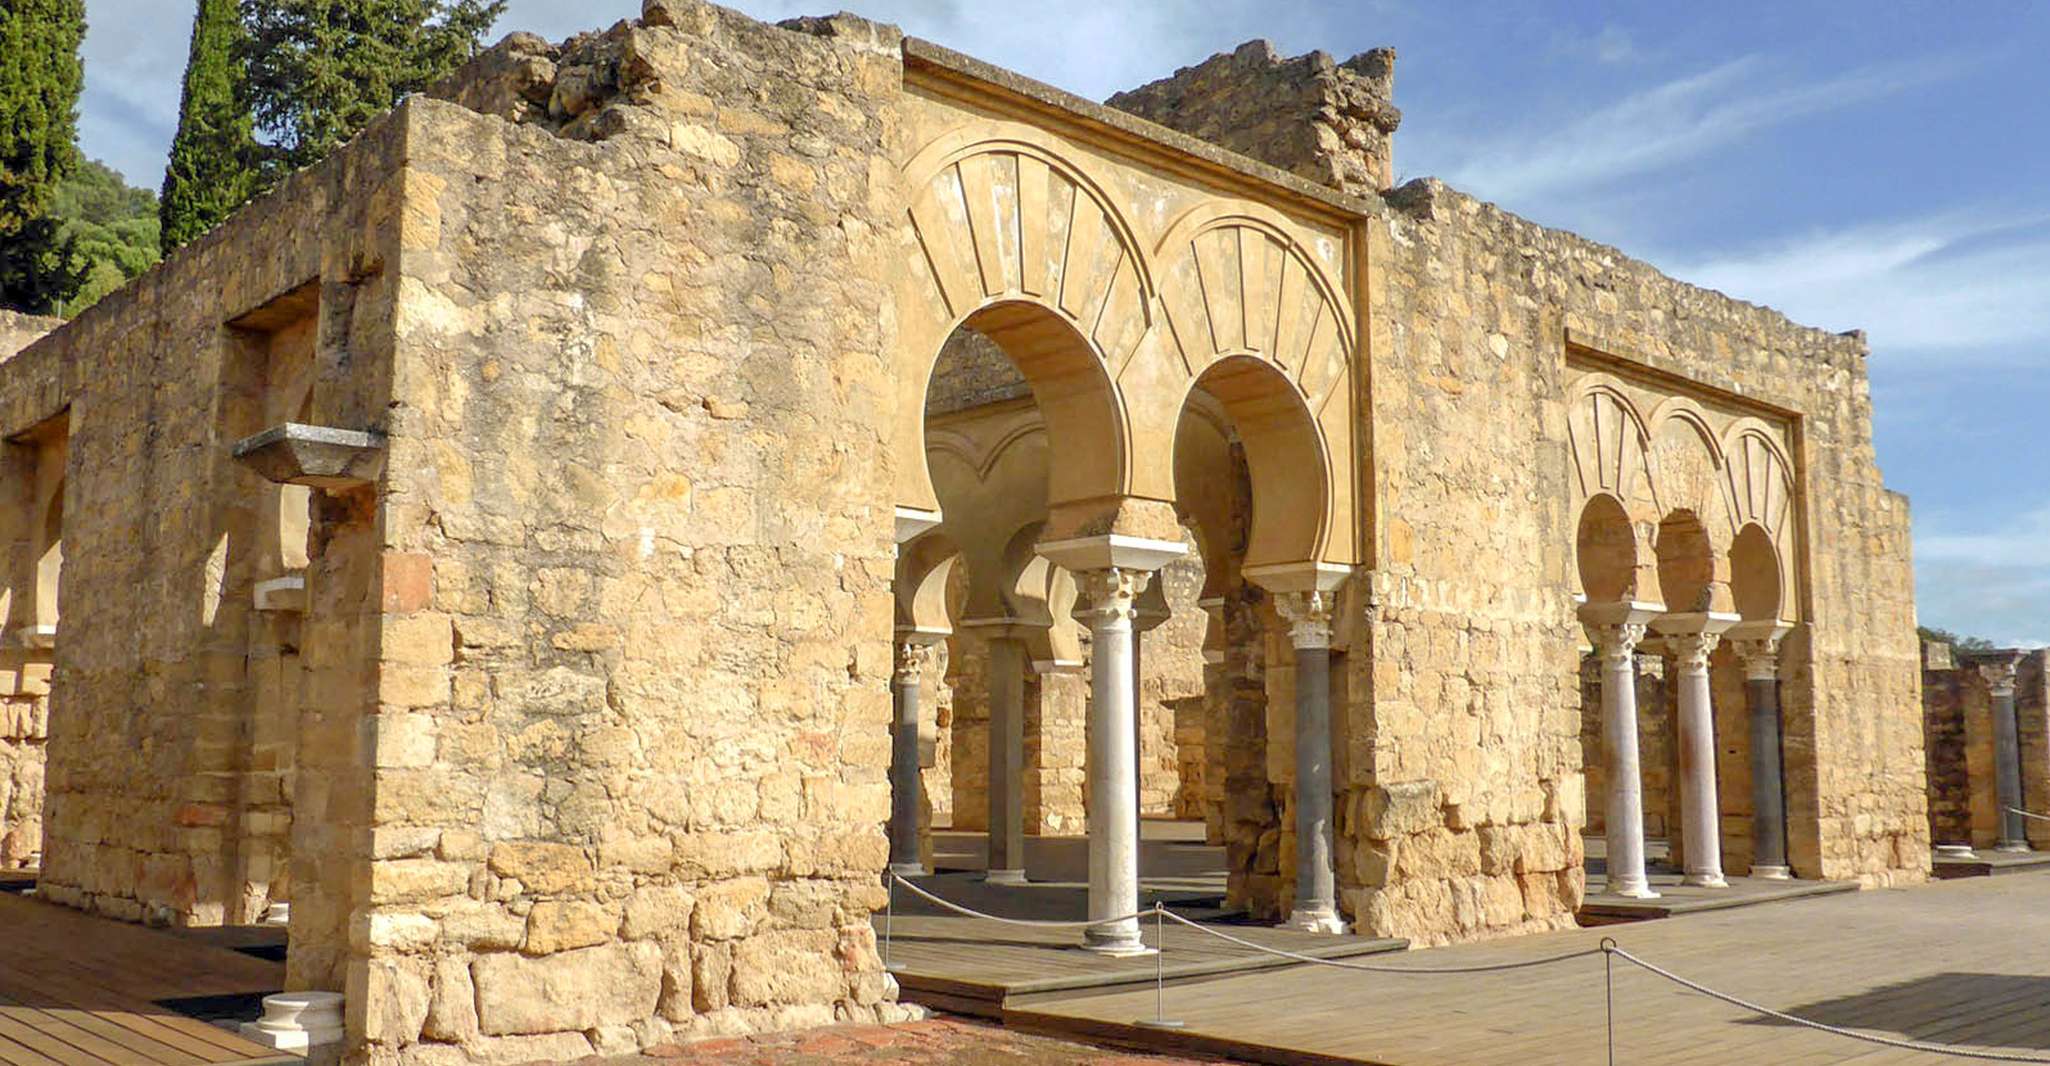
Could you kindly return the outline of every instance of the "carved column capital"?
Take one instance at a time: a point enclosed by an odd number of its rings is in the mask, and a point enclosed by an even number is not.
[[[1585,623],[1584,628],[1596,652],[1602,659],[1606,667],[1612,668],[1629,663],[1638,643],[1643,640],[1647,627],[1641,623]]]
[[[1681,673],[1701,673],[1707,670],[1709,658],[1721,640],[1720,634],[1711,632],[1686,632],[1666,634],[1667,646]]]
[[[893,683],[900,686],[914,686],[920,683],[924,667],[929,655],[931,644],[921,641],[900,639],[896,644],[895,665],[893,675]]]
[[[1153,576],[1152,571],[1122,567],[1109,567],[1082,571],[1074,574],[1078,589],[1078,597],[1073,614],[1092,629],[1122,623],[1129,625],[1135,617],[1135,602]]]
[[[1772,681],[1778,678],[1779,639],[1776,635],[1769,637],[1735,639],[1730,642],[1733,652],[1742,664],[1747,681]]]
[[[2013,658],[1999,658],[1977,662],[1976,669],[1988,686],[1991,694],[1996,697],[2013,697],[2015,690],[2017,661]]]
[[[1332,636],[1332,616],[1335,597],[1332,592],[1311,590],[1276,593],[1274,600],[1277,611],[1289,625],[1292,644],[1297,649],[1329,649]]]

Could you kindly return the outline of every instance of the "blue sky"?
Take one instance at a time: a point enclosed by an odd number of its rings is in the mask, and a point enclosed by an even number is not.
[[[1471,5],[1412,0],[1189,0],[1185,2],[844,0],[861,13],[1097,100],[1260,36],[1291,54],[1319,48],[1341,57],[1383,44],[1397,48],[1398,170],[1404,178],[1431,174],[1537,221],[1607,241],[1674,274],[1831,329],[1865,328],[1871,338],[1878,458],[1890,486],[1914,498],[1919,606],[1923,622],[2012,643],[2050,644],[2050,196],[2050,3],[1872,3]],[[191,6],[171,0],[88,0],[87,82],[80,127],[84,148],[141,184],[157,185],[175,118]],[[529,29],[555,39],[638,13],[638,0],[515,0],[498,30]],[[745,0],[733,6],[770,19],[833,10],[836,1]]]

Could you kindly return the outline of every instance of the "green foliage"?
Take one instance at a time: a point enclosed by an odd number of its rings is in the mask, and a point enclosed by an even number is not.
[[[70,318],[159,261],[158,198],[148,190],[129,187],[120,174],[98,161],[88,161],[58,188],[51,212],[82,282],[76,293],[58,304],[56,311]]]
[[[451,71],[478,52],[480,40],[503,11],[506,0],[241,0],[250,99],[258,131],[286,169],[309,165],[363,129],[376,116]]]
[[[182,91],[180,117],[162,187],[160,214],[161,248],[166,254],[212,228],[265,185],[263,162],[252,132],[254,125],[242,62],[246,37],[236,0],[198,0]]]
[[[1985,638],[1973,636],[1962,636],[1947,630],[1925,626],[1918,626],[1918,635],[1923,642],[1932,642],[1948,644],[1956,652],[1971,652],[1990,651],[1996,648],[1993,642]]]
[[[77,102],[83,76],[78,51],[84,32],[83,0],[0,0],[0,305],[40,313],[55,308],[78,287],[82,274],[56,223],[47,216],[58,185],[76,164],[75,135]]]

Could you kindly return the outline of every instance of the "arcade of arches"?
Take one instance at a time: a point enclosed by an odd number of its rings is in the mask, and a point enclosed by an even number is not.
[[[992,880],[1029,879],[1028,834],[1089,837],[1089,910],[1100,918],[1134,911],[1140,816],[1198,817],[1225,855],[1230,899],[1258,921],[1435,944],[1571,926],[1589,888],[1587,841],[1604,842],[1610,891],[1644,894],[1648,837],[1701,886],[1743,874],[1892,885],[1928,876],[1931,835],[1905,506],[1874,465],[1864,337],[1810,329],[1422,178],[1393,188],[1393,53],[1285,58],[1256,42],[1099,106],[849,15],[770,26],[691,0],[645,0],[643,17],[557,45],[517,34],[70,323],[0,320],[0,487],[10,494],[0,667],[0,844],[10,862],[39,856],[43,898],[131,921],[289,923],[289,984],[346,994],[350,1058],[381,1062],[565,1060],[735,1032],[897,1016],[871,927],[886,869],[922,870],[934,825],[988,834]],[[1134,951],[1129,921],[1092,928],[1088,947]]]

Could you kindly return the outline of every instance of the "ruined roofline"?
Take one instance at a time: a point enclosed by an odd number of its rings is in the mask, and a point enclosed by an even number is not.
[[[1458,211],[1460,204],[1468,204],[1478,211],[1496,216],[1512,226],[1529,227],[1541,234],[1575,242],[1591,253],[1646,270],[1681,290],[1765,316],[1788,329],[1802,333],[1824,346],[1866,359],[1871,349],[1863,329],[1838,331],[1797,321],[1779,309],[1675,277],[1649,261],[1568,229],[1544,225],[1474,194],[1459,189],[1439,178],[1427,176],[1412,179],[1386,193],[1386,202],[1395,213],[1422,223],[1436,220],[1443,211]],[[1641,356],[1646,353],[1617,353]]]
[[[1386,214],[1382,199],[1347,194],[1223,147],[1104,104],[1100,104],[1017,73],[920,38],[907,36],[902,43],[907,82],[916,73],[932,83],[961,86],[974,95],[1002,98],[1036,112],[1072,123],[1086,131],[1157,158],[1166,156],[1213,182],[1221,178],[1233,184],[1251,181],[1273,188],[1323,211],[1349,218]]]

